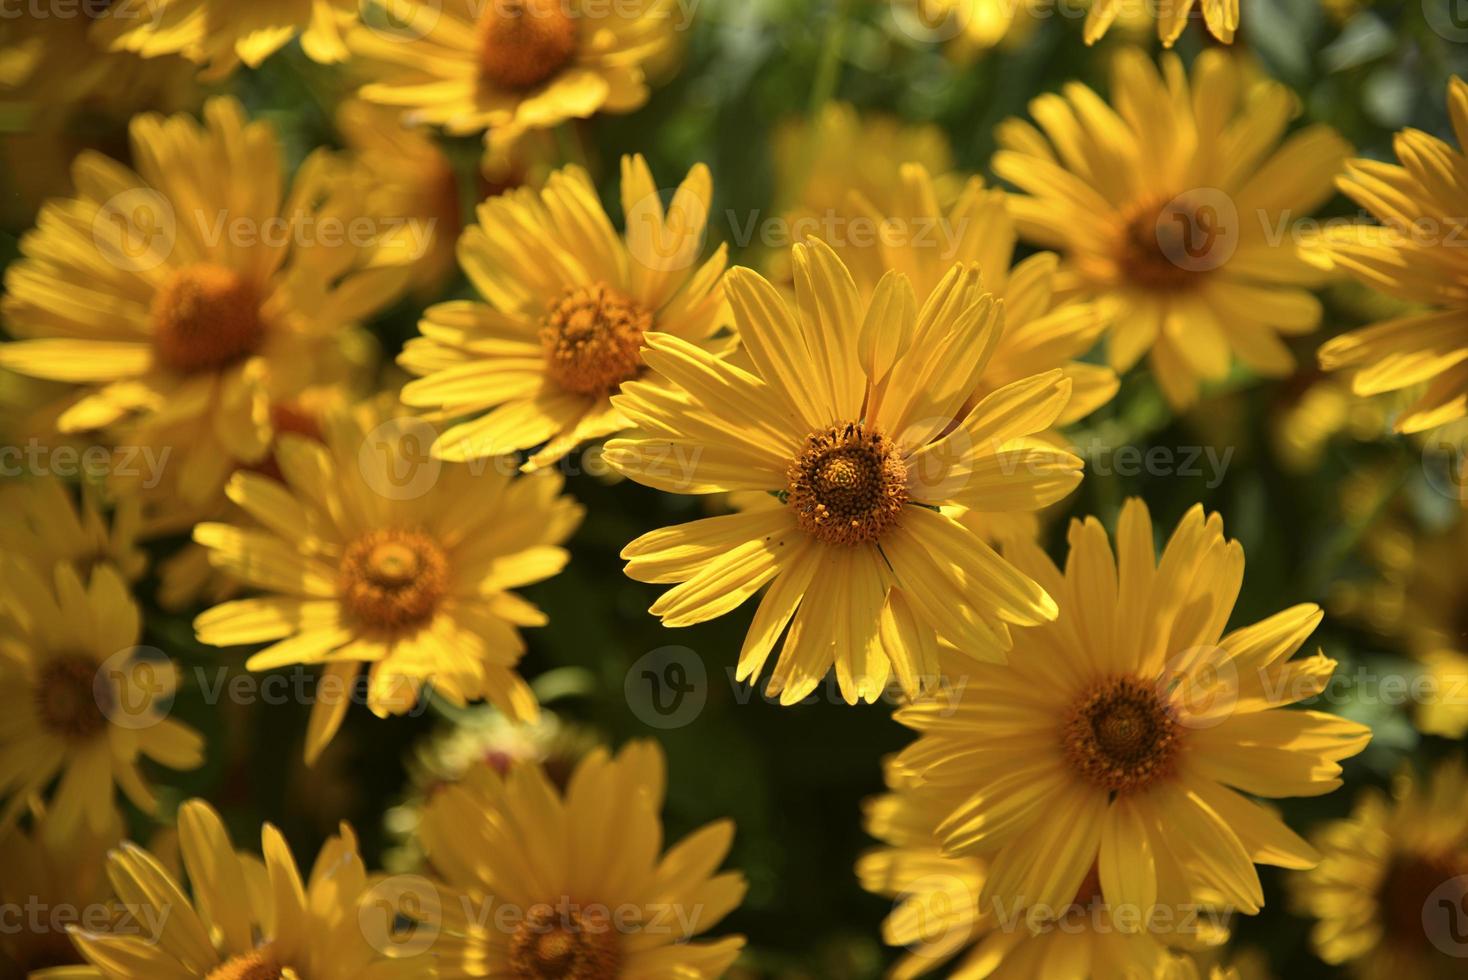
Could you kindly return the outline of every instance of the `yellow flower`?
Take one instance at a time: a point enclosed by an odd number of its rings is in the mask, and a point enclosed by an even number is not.
[[[381,717],[413,708],[425,683],[456,705],[487,697],[513,718],[534,719],[537,699],[514,669],[525,648],[517,627],[544,625],[544,614],[510,590],[559,573],[569,557],[560,545],[581,521],[581,508],[561,493],[563,480],[553,473],[514,480],[510,463],[500,459],[477,467],[441,464],[425,454],[433,429],[418,419],[386,419],[366,408],[353,414],[335,413],[326,419],[325,444],[297,436],[283,436],[275,453],[284,481],[244,471],[231,478],[226,494],[258,524],[201,523],[193,538],[210,550],[210,562],[265,595],[223,603],[201,614],[194,623],[201,642],[219,646],[272,642],[246,662],[250,670],[267,670],[291,664],[325,664],[326,672],[313,707],[306,743],[306,760],[313,763],[341,725],[360,667],[369,663],[367,705]]]
[[[554,463],[583,442],[624,430],[629,422],[610,400],[621,384],[645,373],[640,351],[646,332],[663,332],[704,347],[728,346],[712,337],[727,325],[727,309],[720,284],[726,260],[724,246],[698,267],[712,187],[708,169],[697,165],[674,194],[666,213],[646,163],[640,156],[622,159],[622,197],[627,233],[619,237],[601,206],[586,172],[570,166],[553,175],[542,190],[519,189],[483,203],[478,222],[459,242],[459,261],[485,302],[455,301],[429,308],[420,327],[423,337],[409,341],[398,363],[420,378],[402,388],[404,404],[437,409],[436,418],[478,417],[444,431],[432,449],[441,459],[462,460],[510,453],[545,443],[527,462],[527,470]]]
[[[1290,661],[1322,615],[1308,603],[1222,636],[1243,579],[1243,549],[1224,538],[1221,518],[1189,510],[1158,559],[1148,509],[1135,498],[1123,507],[1114,554],[1106,533],[1094,518],[1071,524],[1069,557],[1063,573],[1032,542],[1012,541],[1005,554],[1057,598],[1060,616],[1053,623],[1018,633],[1009,666],[970,665],[957,705],[930,700],[900,710],[897,719],[922,734],[896,761],[910,775],[963,800],[937,828],[946,854],[985,856],[990,865],[980,902],[1061,907],[1071,901],[1094,866],[1107,906],[1148,909],[1177,895],[1216,894],[1222,904],[1256,914],[1264,900],[1254,863],[1305,869],[1318,856],[1271,812],[1242,794],[1277,797],[1322,795],[1341,785],[1339,760],[1358,753],[1370,737],[1368,728],[1322,712],[1273,710],[1320,693],[1336,665],[1322,655]]]
[[[934,177],[940,204],[948,205],[960,187],[947,138],[936,124],[909,124],[897,118],[880,114],[860,114],[849,104],[833,102],[825,104],[814,120],[791,120],[777,128],[773,140],[777,198],[784,210],[780,225],[788,231],[790,242],[776,242],[768,270],[774,280],[785,283],[790,278],[788,245],[813,234],[836,250],[858,281],[875,285],[884,272],[873,215],[893,214],[898,211],[901,166],[908,163],[920,164]]]
[[[215,80],[227,76],[243,64],[254,69],[298,35],[306,55],[323,64],[346,60],[345,32],[357,18],[360,0],[251,0],[246,4],[235,0],[115,0],[92,30],[97,41],[113,51],[131,51],[148,58],[177,54],[204,67],[204,78]]]
[[[78,492],[76,501],[63,483],[52,477],[0,483],[0,511],[6,518],[0,525],[0,549],[25,558],[47,575],[55,564],[65,561],[86,572],[99,563],[111,563],[128,581],[137,581],[146,567],[147,555],[136,545],[142,519],[138,500],[129,496],[118,501],[107,520],[97,492],[85,483]]]
[[[1035,625],[1055,616],[1055,604],[1042,589],[937,508],[958,505],[997,511],[1031,511],[1066,496],[1081,480],[1080,459],[1026,438],[1050,426],[1064,408],[1072,386],[1057,370],[1013,383],[964,409],[1003,330],[1002,304],[978,288],[978,270],[957,264],[920,307],[906,276],[892,272],[865,302],[846,267],[827,245],[815,238],[794,248],[795,307],[773,285],[747,268],[730,270],[727,286],[749,369],[719,359],[676,336],[649,334],[644,358],[666,381],[628,383],[614,404],[640,427],[636,437],[609,441],[602,458],[625,476],[659,489],[684,495],[754,490],[779,495],[780,504],[649,532],[623,549],[627,574],[638,581],[675,584],[650,609],[668,626],[687,626],[725,614],[769,584],[739,656],[738,680],[757,676],[788,623],[790,629],[767,689],[789,705],[809,695],[834,665],[842,694],[849,703],[879,698],[892,675],[910,696],[936,677],[934,628],[971,656],[1000,660],[1010,643],[1008,624]]]
[[[529,130],[552,128],[568,120],[589,117],[598,112],[626,113],[643,106],[649,95],[645,74],[649,63],[670,46],[679,14],[671,0],[637,0],[611,5],[589,0],[501,0],[492,4],[468,0],[446,0],[404,11],[401,24],[357,28],[349,38],[353,52],[365,59],[374,81],[360,91],[366,100],[405,109],[411,123],[436,125],[457,136],[487,131],[500,149]]]
[[[34,971],[84,963],[66,931],[67,924],[95,924],[110,919],[114,912],[114,895],[105,875],[106,852],[119,841],[118,827],[98,835],[84,828],[58,841],[44,831],[45,819],[42,814],[29,832],[16,826],[0,835],[0,865],[6,869],[0,880],[0,907],[7,911],[6,928],[0,930],[0,976],[13,980],[37,975]]]
[[[739,872],[716,873],[732,842],[734,827],[727,819],[705,826],[663,853],[661,817],[666,785],[665,759],[655,742],[633,742],[613,757],[599,748],[578,765],[563,793],[555,788],[539,765],[515,764],[504,777],[488,764],[472,769],[463,782],[443,789],[426,806],[421,835],[430,863],[457,894],[442,901],[444,936],[433,946],[442,978],[501,976],[516,980],[664,977],[710,980],[723,976],[745,943],[742,937],[689,941],[715,926],[742,901],[747,885]]]
[[[1361,793],[1349,818],[1328,823],[1311,836],[1322,855],[1319,865],[1310,873],[1292,879],[1294,903],[1301,912],[1317,919],[1311,941],[1320,958],[1335,966],[1346,965],[1352,975],[1367,980],[1446,980],[1462,976],[1463,920],[1468,900],[1468,773],[1459,761],[1439,765],[1425,788],[1407,771],[1397,776],[1390,799],[1374,788]]]
[[[1321,304],[1307,289],[1329,275],[1300,254],[1289,226],[1332,195],[1331,181],[1350,150],[1331,128],[1319,125],[1300,130],[1275,149],[1295,108],[1295,96],[1272,80],[1246,85],[1234,58],[1218,50],[1206,51],[1195,62],[1191,84],[1177,56],[1164,56],[1161,74],[1139,50],[1124,50],[1115,58],[1111,107],[1078,82],[1030,103],[1041,129],[1016,119],[1001,125],[993,170],[1028,194],[1009,198],[1021,235],[1062,254],[1059,294],[1100,301],[1109,325],[1108,362],[1122,372],[1149,351],[1154,377],[1175,409],[1195,403],[1202,380],[1217,381],[1228,375],[1234,355],[1256,373],[1272,377],[1290,374],[1296,360],[1279,336],[1308,333],[1320,323]]]
[[[94,152],[83,153],[74,166],[78,197],[49,203],[20,247],[24,257],[8,268],[2,311],[11,332],[24,339],[0,346],[0,365],[27,375],[75,384],[83,396],[57,420],[62,432],[111,428],[117,445],[170,448],[177,486],[186,504],[212,501],[231,469],[263,459],[273,435],[270,406],[304,389],[357,323],[395,298],[407,280],[410,249],[389,226],[368,236],[354,224],[366,186],[365,176],[323,150],[309,157],[297,174],[290,195],[282,200],[281,152],[269,124],[247,122],[238,101],[217,98],[206,105],[204,128],[187,117],[136,116],[130,128],[138,173]]]
[[[265,824],[260,835],[264,861],[235,852],[220,816],[203,800],[189,800],[179,811],[180,846],[192,898],[154,855],[130,843],[110,853],[107,872],[130,913],[121,922],[100,930],[74,930],[73,942],[95,969],[69,975],[107,980],[137,980],[142,977],[211,980],[256,980],[260,978],[310,978],[314,980],[407,980],[435,975],[426,957],[408,954],[390,958],[388,950],[403,950],[385,922],[378,889],[371,888],[351,828],[345,825],[323,845],[309,876],[304,882],[284,838],[274,826]]]
[[[890,793],[869,801],[865,808],[867,830],[885,844],[858,859],[856,873],[865,890],[896,899],[895,908],[883,923],[883,941],[909,950],[887,974],[894,980],[907,980],[930,973],[957,958],[951,976],[1028,978],[1048,976],[1063,961],[1070,976],[1098,980],[1161,980],[1176,962],[1162,942],[1165,936],[1158,920],[1149,927],[1115,914],[1100,901],[1100,884],[1094,871],[1085,878],[1070,903],[1049,911],[1000,906],[984,910],[979,900],[990,871],[982,857],[945,855],[937,829],[963,797],[922,787],[890,765],[886,773]],[[1201,917],[1186,927],[1193,941],[1218,941],[1226,935]],[[1190,934],[1208,927],[1206,938]]]
[[[917,38],[929,33],[940,39],[952,37],[960,57],[966,58],[974,53],[993,48],[1005,42],[1006,46],[1018,43],[1032,34],[1042,18],[1054,14],[1048,0],[906,0],[911,12],[897,15],[899,28],[913,32]]]
[[[0,796],[8,797],[0,828],[10,827],[35,793],[49,799],[46,829],[62,841],[78,831],[99,834],[119,825],[113,789],[120,789],[139,809],[152,814],[157,804],[139,768],[143,757],[175,770],[196,769],[203,761],[203,739],[192,729],[164,715],[175,681],[172,664],[139,655],[140,615],[123,579],[111,564],[96,565],[86,583],[68,563],[43,571],[9,554],[0,560],[0,631],[5,637],[5,656],[0,658],[0,688],[9,694],[0,743]]]
[[[1374,215],[1385,227],[1351,242],[1336,237],[1328,243],[1335,263],[1363,282],[1398,299],[1431,308],[1424,312],[1412,312],[1336,337],[1322,345],[1318,355],[1324,369],[1349,371],[1354,393],[1365,396],[1407,390],[1416,400],[1395,418],[1395,431],[1410,433],[1435,429],[1468,416],[1468,344],[1462,339],[1468,310],[1461,283],[1468,270],[1468,260],[1462,253],[1462,225],[1468,204],[1468,160],[1461,151],[1468,142],[1468,83],[1455,77],[1449,85],[1448,104],[1459,149],[1425,132],[1409,129],[1397,134],[1395,146],[1400,165],[1362,159],[1352,160],[1340,184],[1341,190]]]
[[[1095,44],[1118,19],[1128,24],[1156,17],[1158,37],[1167,48],[1172,47],[1186,27],[1195,8],[1200,9],[1209,34],[1223,43],[1232,43],[1240,24],[1240,0],[1093,0],[1084,28],[1085,43]]]

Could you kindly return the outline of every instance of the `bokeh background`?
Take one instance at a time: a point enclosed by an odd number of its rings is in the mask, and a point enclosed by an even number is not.
[[[1346,763],[1347,787],[1320,799],[1283,801],[1287,821],[1300,832],[1346,812],[1360,788],[1385,785],[1403,763],[1423,767],[1458,750],[1454,741],[1418,734],[1411,706],[1382,688],[1382,676],[1415,677],[1409,633],[1425,614],[1445,615],[1468,627],[1468,554],[1448,547],[1452,567],[1433,567],[1457,605],[1424,613],[1411,569],[1430,542],[1451,541],[1461,510],[1455,457],[1437,447],[1387,435],[1391,406],[1349,400],[1341,382],[1314,371],[1314,350],[1325,337],[1382,317],[1386,301],[1344,281],[1328,288],[1323,332],[1296,339],[1299,374],[1268,385],[1240,373],[1183,416],[1173,416],[1144,370],[1127,376],[1118,397],[1071,434],[1088,464],[1082,488],[1047,520],[1046,544],[1059,547],[1069,516],[1095,513],[1110,527],[1124,498],[1140,494],[1164,529],[1197,501],[1220,513],[1249,560],[1235,622],[1252,622],[1296,602],[1321,602],[1329,615],[1313,641],[1342,664],[1330,709],[1372,725],[1371,748]],[[549,613],[551,626],[530,632],[523,672],[564,725],[609,742],[656,736],[669,753],[668,838],[727,814],[740,831],[729,865],[749,875],[749,898],[725,926],[752,939],[739,975],[839,979],[877,977],[893,955],[877,938],[889,902],[860,891],[851,868],[871,842],[860,829],[860,802],[881,789],[879,760],[908,740],[886,704],[849,708],[828,688],[813,703],[781,709],[731,677],[752,606],[697,628],[668,631],[645,611],[660,590],[623,576],[618,550],[645,530],[701,516],[709,501],[662,494],[608,477],[593,451],[572,455],[568,488],[589,510],[565,573],[523,591]],[[903,6],[869,0],[699,0],[681,52],[641,112],[582,122],[514,176],[528,181],[563,154],[584,159],[615,218],[618,156],[640,151],[669,186],[701,160],[715,175],[710,241],[728,241],[735,263],[777,266],[779,248],[745,232],[820,192],[822,181],[878,179],[896,144],[793,160],[802,121],[839,103],[896,119],[937,170],[985,175],[997,122],[1025,113],[1027,100],[1077,78],[1105,93],[1109,54],[1125,43],[1157,45],[1148,28],[1114,31],[1093,49],[1083,44],[1078,8],[1027,16],[992,50],[978,50],[948,23],[929,30]],[[207,736],[210,754],[203,769],[171,777],[171,802],[199,794],[218,804],[244,842],[264,819],[278,823],[303,859],[345,818],[359,833],[369,865],[400,863],[406,787],[447,727],[476,722],[436,703],[415,716],[383,722],[357,707],[315,771],[299,761],[309,707],[293,703],[213,706],[197,684],[185,684],[173,710]],[[1445,136],[1447,78],[1468,69],[1468,9],[1454,19],[1453,0],[1247,0],[1236,50],[1254,69],[1287,83],[1299,96],[1300,124],[1331,123],[1366,157],[1390,159],[1393,132],[1409,125]],[[42,198],[66,191],[66,161],[83,145],[126,156],[127,92],[114,101],[43,116],[0,100],[0,267],[11,262]],[[343,141],[332,120],[346,91],[343,77],[292,48],[222,86],[277,126],[295,163],[314,147]],[[1266,912],[1238,923],[1238,941],[1265,950],[1276,976],[1335,976],[1308,951],[1306,922],[1290,915],[1279,872],[1265,868]],[[181,661],[187,678],[242,672],[244,653],[200,647],[185,616],[149,606],[145,641]],[[410,297],[373,323],[387,387],[398,383],[390,360],[412,334],[424,301]],[[477,139],[444,143],[457,172],[464,219],[490,184],[480,173]],[[1209,40],[1196,23],[1176,46],[1187,61]],[[1352,204],[1337,196],[1323,214],[1355,217]],[[182,543],[168,538],[148,545],[158,559]],[[153,571],[138,591],[146,602],[157,584]],[[459,277],[446,294],[470,295]]]

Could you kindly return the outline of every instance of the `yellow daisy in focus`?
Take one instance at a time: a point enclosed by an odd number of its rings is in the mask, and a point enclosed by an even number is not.
[[[668,334],[707,349],[729,345],[713,337],[727,326],[727,308],[720,283],[727,257],[724,246],[699,266],[712,187],[708,168],[696,165],[674,194],[666,211],[646,162],[640,156],[623,158],[621,187],[626,234],[617,235],[586,173],[577,166],[559,170],[540,191],[523,188],[484,202],[479,209],[479,224],[463,234],[458,249],[460,263],[485,302],[455,301],[430,307],[419,327],[423,336],[408,342],[398,364],[421,378],[404,386],[401,396],[405,405],[435,409],[435,419],[475,418],[444,431],[432,449],[436,456],[453,461],[503,455],[544,444],[526,463],[529,470],[555,463],[581,443],[627,429],[629,422],[610,400],[622,384],[646,373],[640,351],[647,332]]]
[[[6,516],[0,523],[0,551],[24,557],[47,575],[57,563],[66,562],[85,572],[100,563],[110,563],[129,581],[137,581],[147,566],[147,556],[137,544],[142,522],[139,500],[127,496],[116,502],[109,515],[96,489],[85,483],[73,494],[59,478],[41,478],[0,483],[0,512]]]
[[[1070,903],[1094,867],[1106,905],[1147,910],[1178,895],[1216,894],[1221,904],[1254,914],[1264,901],[1254,863],[1304,869],[1315,864],[1317,853],[1251,797],[1319,796],[1341,786],[1339,761],[1359,753],[1371,736],[1366,727],[1322,712],[1274,710],[1319,694],[1336,667],[1325,656],[1290,660],[1322,617],[1314,605],[1299,605],[1254,625],[1223,633],[1244,575],[1243,549],[1224,537],[1221,519],[1197,506],[1188,512],[1158,557],[1146,505],[1133,498],[1122,508],[1115,551],[1096,519],[1071,524],[1069,557],[1063,572],[1032,542],[1011,541],[1005,555],[1057,599],[1060,616],[1052,623],[1018,633],[1008,667],[974,664],[967,669],[961,703],[922,702],[898,711],[897,719],[922,735],[897,758],[897,766],[934,789],[962,799],[936,829],[946,854],[983,856],[990,862],[980,907],[999,901],[1056,908]]]
[[[97,153],[83,153],[74,164],[77,197],[45,205],[36,228],[21,239],[22,258],[7,269],[1,313],[17,341],[0,345],[0,365],[22,374],[73,384],[80,398],[57,421],[63,433],[108,428],[118,445],[168,448],[170,472],[185,504],[209,503],[234,467],[262,460],[274,435],[270,407],[311,385],[317,369],[360,321],[396,298],[407,280],[410,249],[385,223],[360,240],[352,229],[370,183],[362,173],[323,150],[306,159],[284,197],[281,150],[268,123],[247,121],[237,100],[217,98],[206,105],[204,127],[187,117],[138,116],[130,127],[137,173]]]
[[[29,832],[16,826],[0,835],[0,866],[6,869],[0,880],[0,908],[7,910],[7,927],[0,930],[0,977],[15,980],[37,975],[34,971],[84,964],[65,929],[65,920],[95,924],[109,921],[114,913],[115,896],[105,874],[106,852],[119,841],[115,830],[98,835],[84,828],[58,841],[44,831],[45,818],[42,814]]]
[[[0,689],[8,695],[0,730],[0,797],[8,800],[0,816],[0,829],[11,826],[35,795],[48,800],[46,831],[65,841],[75,834],[104,834],[120,825],[114,794],[118,788],[143,812],[153,814],[157,803],[139,767],[144,758],[174,770],[196,769],[203,761],[203,739],[192,728],[165,716],[177,678],[172,664],[139,651],[140,615],[124,580],[110,564],[97,565],[86,581],[64,562],[43,572],[18,557],[6,556],[0,559],[0,631],[5,637],[0,666]]]
[[[1208,31],[1215,39],[1226,44],[1232,43],[1240,24],[1240,0],[1093,0],[1084,27],[1084,36],[1087,44],[1094,44],[1119,20],[1129,26],[1156,18],[1158,37],[1165,47],[1171,48],[1186,28],[1192,15],[1197,11],[1201,14]]]
[[[837,251],[859,282],[875,285],[885,271],[879,249],[878,223],[871,216],[896,213],[899,205],[899,177],[903,164],[920,163],[934,178],[940,203],[948,206],[962,182],[953,172],[953,154],[944,132],[935,124],[914,124],[880,113],[863,114],[847,103],[828,102],[812,120],[791,120],[778,127],[772,139],[777,197],[782,206],[781,225],[790,240],[773,242],[767,271],[777,283],[790,281],[789,246],[809,236],[819,237]]]
[[[614,402],[639,428],[636,436],[609,442],[602,457],[622,474],[654,488],[687,495],[752,490],[778,496],[780,506],[755,508],[650,532],[623,549],[627,574],[638,581],[675,585],[650,608],[668,626],[687,626],[724,615],[768,585],[738,658],[737,679],[757,677],[788,624],[789,630],[766,690],[788,705],[809,696],[834,665],[841,693],[849,703],[877,700],[893,676],[910,697],[938,676],[933,630],[976,658],[1001,659],[1010,642],[1008,625],[1034,626],[1055,617],[1055,604],[1046,592],[938,508],[957,505],[996,511],[1032,511],[1065,497],[1081,480],[1080,459],[1026,438],[1052,425],[1069,399],[1071,383],[1058,370],[1017,381],[966,407],[1003,330],[1003,304],[979,288],[977,270],[957,264],[920,306],[906,277],[893,272],[863,301],[847,268],[831,248],[814,238],[794,250],[796,304],[748,268],[731,269],[726,283],[749,369],[721,360],[678,337],[649,334],[643,357],[664,381],[628,383]]]
[[[519,763],[503,776],[487,765],[472,770],[464,782],[442,789],[425,807],[421,837],[431,865],[457,894],[442,901],[444,935],[433,945],[441,978],[502,977],[508,980],[631,980],[668,977],[714,980],[724,975],[745,943],[741,936],[695,941],[741,903],[747,887],[739,872],[716,872],[729,851],[735,827],[727,820],[709,824],[663,852],[661,811],[666,787],[665,759],[656,742],[633,742],[613,756],[600,748],[578,764],[563,793],[555,788],[539,766]]]
[[[528,131],[553,128],[568,120],[587,118],[599,112],[626,113],[641,107],[649,96],[646,73],[650,64],[670,46],[683,13],[671,0],[632,0],[614,5],[588,0],[501,0],[492,4],[469,0],[394,6],[401,22],[374,28],[370,24],[354,30],[349,43],[373,80],[360,91],[365,100],[404,109],[411,124],[440,126],[453,136],[483,132],[501,149]]]
[[[309,978],[313,980],[407,980],[433,976],[432,962],[397,943],[384,913],[381,890],[370,887],[354,834],[346,824],[324,844],[307,879],[303,879],[286,841],[275,827],[266,823],[260,832],[263,861],[236,852],[218,813],[202,800],[189,800],[179,810],[179,843],[189,891],[153,854],[128,842],[108,856],[107,873],[130,909],[128,919],[103,929],[73,929],[73,942],[94,969],[69,973],[69,977],[109,980],[137,980],[142,977],[181,980],[264,980],[268,978]]]
[[[1440,764],[1424,787],[1406,771],[1397,777],[1390,798],[1374,788],[1362,792],[1349,818],[1326,824],[1311,837],[1323,856],[1315,870],[1292,879],[1294,903],[1300,911],[1317,919],[1311,937],[1315,952],[1328,963],[1345,968],[1360,980],[1447,980],[1463,976],[1462,958],[1468,947],[1464,918],[1468,910],[1468,773],[1459,761]]]
[[[1462,245],[1464,215],[1468,213],[1468,162],[1462,150],[1468,143],[1468,82],[1456,77],[1450,83],[1447,100],[1458,149],[1425,132],[1409,129],[1398,134],[1394,143],[1400,165],[1365,159],[1353,160],[1339,183],[1342,191],[1375,216],[1385,227],[1367,230],[1352,243],[1335,238],[1328,244],[1335,263],[1364,283],[1399,300],[1428,307],[1332,338],[1318,352],[1323,368],[1348,372],[1354,393],[1365,396],[1398,391],[1414,399],[1394,420],[1395,431],[1409,433],[1432,430],[1468,416],[1468,295],[1462,284],[1468,268]]]
[[[264,595],[224,603],[202,613],[194,622],[199,641],[219,647],[271,642],[246,662],[252,671],[298,664],[323,664],[326,669],[315,698],[305,748],[308,763],[314,763],[342,723],[362,665],[369,664],[366,703],[379,717],[406,712],[416,704],[426,684],[457,706],[485,697],[515,719],[532,720],[538,711],[535,696],[514,669],[525,649],[518,627],[544,625],[545,615],[511,590],[556,575],[569,559],[562,543],[581,521],[582,508],[561,493],[563,480],[551,473],[517,479],[505,459],[475,467],[442,464],[426,455],[434,430],[420,419],[386,419],[366,408],[327,416],[323,443],[298,436],[284,436],[275,450],[283,480],[243,471],[231,478],[226,494],[255,522],[246,526],[208,522],[194,528],[194,540],[209,549],[211,563]]]
[[[1121,373],[1150,351],[1152,374],[1175,410],[1195,403],[1202,383],[1224,380],[1235,356],[1260,376],[1279,377],[1293,372],[1296,359],[1280,337],[1308,333],[1319,325],[1322,304],[1309,290],[1330,274],[1307,260],[1289,226],[1328,199],[1350,147],[1324,125],[1309,126],[1280,142],[1298,101],[1291,91],[1272,80],[1247,85],[1234,58],[1218,50],[1203,51],[1194,64],[1191,81],[1175,55],[1164,56],[1161,73],[1144,53],[1130,49],[1117,53],[1112,76],[1111,107],[1079,82],[1031,101],[1030,109],[1040,128],[1016,119],[1001,124],[994,172],[1026,193],[1009,199],[1021,236],[1063,256],[1057,287],[1062,297],[1098,301],[1109,324],[1108,363]]]
[[[1100,901],[1100,883],[1094,871],[1082,883],[1071,901],[1050,911],[979,905],[989,866],[982,858],[946,856],[937,829],[961,798],[920,787],[889,766],[886,780],[893,791],[866,803],[866,829],[886,845],[863,854],[855,869],[863,889],[897,901],[883,924],[882,938],[889,945],[908,949],[886,975],[893,980],[912,980],[952,963],[949,976],[1023,980],[1054,975],[1063,962],[1067,976],[1091,980],[1162,980],[1177,963],[1161,940],[1216,941],[1226,934],[1202,916],[1173,926],[1187,936],[1163,936],[1160,929],[1115,914]]]
[[[235,71],[241,64],[254,69],[298,36],[307,55],[319,63],[337,63],[349,57],[344,33],[356,20],[363,0],[251,0],[246,4],[235,0],[114,0],[93,28],[93,38],[112,51],[130,51],[146,58],[177,54],[204,67],[204,78],[217,81]]]

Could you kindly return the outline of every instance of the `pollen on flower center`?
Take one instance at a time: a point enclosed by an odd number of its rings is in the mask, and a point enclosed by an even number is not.
[[[1118,265],[1128,282],[1153,290],[1172,292],[1193,288],[1201,283],[1209,270],[1217,267],[1230,240],[1228,230],[1222,226],[1217,210],[1208,203],[1182,195],[1163,202],[1150,200],[1133,209],[1124,226],[1117,252]]]
[[[794,509],[802,529],[830,544],[854,545],[875,540],[897,521],[908,498],[906,467],[894,444],[877,431],[870,431],[858,423],[850,422],[808,435],[804,450],[788,468],[788,504]]]
[[[443,550],[433,538],[423,532],[392,529],[371,531],[352,543],[347,549],[340,563],[338,589],[342,603],[351,616],[370,627],[385,630],[393,630],[417,626],[430,619],[448,589],[448,564]]]
[[[615,391],[621,383],[636,376],[642,367],[640,352],[644,333],[652,327],[653,315],[636,302],[604,283],[572,288],[552,304],[542,321],[541,340],[546,353],[548,372],[564,389],[580,394],[603,396]]]
[[[284,980],[295,975],[292,971],[284,970],[277,964],[271,951],[266,948],[231,958],[207,974],[204,980]]]
[[[498,0],[489,4],[480,26],[480,69],[484,79],[499,88],[524,91],[544,82],[564,66],[576,52],[578,33],[576,21],[566,8],[567,0]]]
[[[50,661],[41,668],[34,685],[34,696],[38,718],[45,729],[56,736],[72,740],[83,740],[95,737],[107,727],[112,698],[111,690],[98,683],[98,663],[82,656],[65,656]]]
[[[255,353],[263,340],[264,328],[259,315],[259,299],[252,285],[232,269],[210,263],[199,263],[179,269],[156,293],[152,305],[154,357],[165,367],[183,374],[217,370]]]
[[[558,910],[548,905],[534,906],[518,926],[510,941],[509,963],[511,975],[522,980],[612,980],[616,977],[621,958],[619,938],[607,918],[568,909]]]
[[[1131,676],[1108,680],[1087,691],[1072,706],[1064,722],[1062,738],[1065,756],[1074,771],[1097,787],[1120,794],[1143,789],[1172,772],[1180,737],[1179,723],[1154,686]]]

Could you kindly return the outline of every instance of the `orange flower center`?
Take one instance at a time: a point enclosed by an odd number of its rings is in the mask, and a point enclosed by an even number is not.
[[[1429,902],[1445,901],[1468,910],[1468,892],[1462,885],[1462,877],[1468,873],[1468,859],[1461,855],[1446,853],[1442,854],[1402,854],[1390,863],[1377,891],[1377,899],[1388,936],[1411,943],[1428,944],[1423,928],[1424,909],[1434,915],[1440,910],[1428,907]]]
[[[1179,745],[1180,727],[1171,710],[1152,685],[1130,676],[1108,680],[1092,688],[1072,705],[1064,723],[1062,739],[1065,755],[1073,770],[1095,786],[1111,792],[1126,793],[1141,790],[1172,773]]]
[[[897,522],[907,498],[906,467],[894,444],[877,431],[868,431],[861,423],[850,422],[808,435],[804,451],[788,467],[787,503],[793,507],[803,530],[830,544],[851,545],[872,541]]]
[[[480,24],[480,72],[486,81],[502,89],[523,90],[533,88],[551,77],[571,60],[577,50],[578,32],[576,23],[566,7],[569,0],[492,0]]]
[[[541,340],[546,353],[548,371],[560,386],[571,392],[600,397],[614,392],[623,382],[637,376],[642,366],[640,352],[643,335],[653,324],[653,315],[636,302],[603,282],[571,289],[551,305],[542,321]]]
[[[383,529],[370,532],[349,545],[340,565],[338,587],[341,600],[352,617],[371,628],[391,631],[419,626],[431,618],[448,590],[448,563],[442,548],[431,536],[418,531]]]
[[[1216,209],[1207,202],[1181,195],[1162,202],[1149,200],[1134,208],[1126,221],[1117,250],[1116,261],[1127,281],[1150,290],[1172,292],[1193,288],[1201,284],[1207,272],[1221,264],[1223,253],[1231,239]]]
[[[531,909],[510,940],[509,967],[511,975],[522,980],[615,980],[622,955],[618,936],[604,916],[585,914],[572,910],[559,911],[547,905],[538,905]]]
[[[219,370],[254,353],[263,341],[264,329],[259,314],[259,300],[253,287],[234,271],[213,263],[199,263],[179,269],[156,293],[152,307],[154,355],[160,364],[181,374]]]
[[[276,963],[273,954],[268,948],[233,957],[207,974],[204,980],[284,980],[297,976],[293,971],[285,970]]]
[[[34,694],[37,713],[42,726],[53,735],[76,741],[92,739],[107,728],[113,693],[104,685],[98,683],[99,664],[83,656],[66,656],[51,660],[42,667],[36,679]]]

